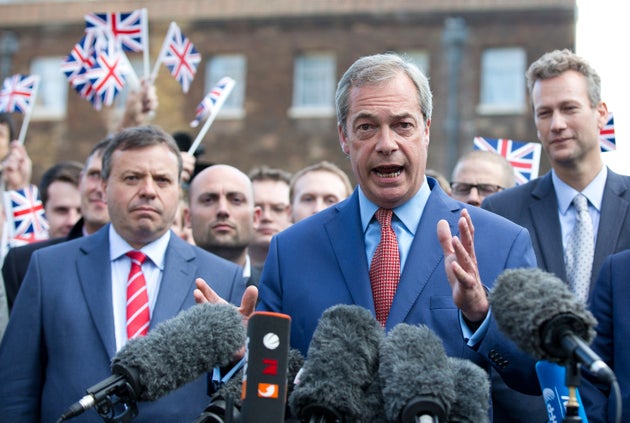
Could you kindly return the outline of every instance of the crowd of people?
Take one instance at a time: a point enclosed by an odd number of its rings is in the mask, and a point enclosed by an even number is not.
[[[337,304],[356,304],[372,312],[386,332],[401,323],[426,325],[442,339],[447,355],[469,360],[488,371],[493,396],[487,410],[495,422],[547,422],[548,415],[535,372],[535,359],[519,349],[495,323],[487,293],[505,269],[538,267],[559,277],[591,309],[599,323],[593,347],[617,374],[625,407],[630,411],[630,367],[623,354],[630,330],[622,313],[630,298],[623,278],[630,248],[630,178],[613,172],[602,162],[598,137],[608,115],[597,72],[581,57],[567,50],[554,50],[533,61],[526,75],[536,128],[552,170],[540,177],[517,187],[511,163],[498,154],[481,150],[463,153],[448,179],[427,167],[433,104],[428,77],[403,57],[390,53],[362,57],[353,63],[339,81],[335,98],[340,146],[351,166],[353,179],[332,162],[320,161],[293,172],[262,166],[246,171],[227,163],[202,166],[174,138],[148,119],[158,104],[154,87],[144,82],[141,91],[130,96],[118,130],[94,146],[84,163],[62,162],[45,171],[38,186],[49,227],[49,239],[4,249],[0,293],[0,421],[54,421],[91,386],[111,375],[110,360],[125,343],[200,302],[229,302],[247,317],[256,310],[278,312],[291,316],[291,345],[305,356],[322,312]],[[205,375],[153,403],[140,403],[137,421],[192,421],[209,401]],[[31,163],[25,148],[15,142],[11,116],[0,115],[0,148],[3,192],[31,185]],[[609,387],[596,385],[585,373],[581,394],[590,422],[611,422],[613,417]],[[586,206],[582,211],[575,197],[584,197]]]

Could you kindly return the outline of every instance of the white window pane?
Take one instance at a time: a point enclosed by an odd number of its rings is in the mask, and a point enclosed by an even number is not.
[[[335,77],[335,57],[329,54],[311,54],[297,57],[295,61],[294,87],[293,104],[293,108],[329,108],[334,107]]]
[[[525,81],[526,55],[524,49],[520,48],[497,48],[493,49],[489,49],[483,52],[481,63],[481,106],[488,107],[522,108],[525,104]]]
[[[62,72],[60,67],[63,57],[53,56],[47,57],[39,57],[34,59],[31,64],[31,74],[40,75],[40,80],[38,90],[36,94],[36,100],[33,112],[33,118],[50,119],[57,119],[62,118],[66,115],[67,105],[68,82]]]
[[[231,93],[225,101],[218,115],[237,112],[242,112],[244,105],[246,83],[246,58],[242,55],[232,54],[234,55],[218,55],[213,57],[207,61],[205,80],[205,91],[204,95],[208,93],[217,82],[222,78],[226,76],[230,77],[235,80],[235,84]]]

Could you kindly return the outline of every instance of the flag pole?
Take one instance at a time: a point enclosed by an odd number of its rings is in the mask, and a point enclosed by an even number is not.
[[[148,12],[146,8],[142,9],[142,25],[143,29],[142,30],[144,35],[143,40],[143,56],[144,76],[146,79],[149,75],[150,64],[149,55],[149,40],[148,17]]]
[[[234,87],[236,81],[232,80],[226,85],[223,94],[219,98],[216,104],[212,107],[210,116],[207,119],[188,151],[189,154],[194,154],[200,144],[202,140],[205,136],[211,125],[218,114],[225,101],[230,94]]]
[[[34,79],[33,91],[31,97],[29,106],[27,111],[24,116],[24,119],[21,126],[20,133],[18,139],[20,145],[24,144],[26,132],[28,128],[30,121],[31,115],[36,103],[36,98],[40,79],[40,75],[31,75]]]
[[[166,52],[168,46],[168,42],[172,36],[172,32],[176,26],[175,22],[171,21],[167,34],[164,40],[158,57],[151,73],[150,82],[153,83],[157,77],[158,71],[159,71],[159,67],[163,59]]]

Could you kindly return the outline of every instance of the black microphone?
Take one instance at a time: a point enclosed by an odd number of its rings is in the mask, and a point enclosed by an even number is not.
[[[489,419],[488,411],[490,406],[490,383],[488,375],[485,370],[469,360],[453,357],[448,357],[448,363],[453,375],[455,394],[455,398],[451,405],[450,411],[448,415],[448,423],[488,423]]]
[[[575,362],[583,364],[594,375],[601,380],[609,383],[616,379],[614,374],[601,358],[591,350],[588,345],[594,339],[597,321],[583,303],[577,299],[564,282],[552,274],[536,268],[507,269],[498,277],[489,297],[493,315],[500,329],[518,345],[522,350],[536,358],[564,365]]]
[[[245,342],[245,330],[240,314],[232,304],[209,304],[196,305],[159,324],[145,336],[132,339],[116,354],[112,361],[112,376],[87,389],[87,395],[67,409],[58,421],[68,420],[93,407],[109,409],[113,396],[121,399],[135,409],[135,401],[153,401],[194,380],[217,365],[226,366]]]
[[[382,345],[379,371],[382,387],[386,416],[388,420],[405,423],[430,422],[445,422],[451,405],[455,398],[454,382],[442,342],[439,337],[425,325],[412,325],[400,323],[391,330]]]
[[[370,311],[355,305],[336,305],[326,310],[322,315],[313,335],[303,368],[298,374],[295,388],[289,398],[289,404],[292,414],[303,421],[323,423],[332,422],[362,422],[377,421],[374,417],[382,414],[382,401],[378,384],[378,370],[379,350],[385,333]]]

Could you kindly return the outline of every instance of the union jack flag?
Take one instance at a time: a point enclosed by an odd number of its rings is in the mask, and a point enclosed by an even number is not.
[[[118,45],[127,51],[138,52],[144,52],[148,38],[146,20],[146,9],[139,9],[131,12],[97,13],[92,13],[85,15],[86,33],[100,33],[111,34]]]
[[[90,85],[88,96],[91,95],[91,100],[95,108],[99,110],[103,104],[108,106],[113,104],[116,95],[123,89],[126,80],[126,76],[129,72],[127,61],[122,57],[123,53],[119,50],[110,46],[103,49],[97,56],[93,67],[87,70],[85,77]]]
[[[67,57],[62,61],[61,68],[67,79],[71,84],[79,74],[84,73],[85,70],[93,67],[96,58],[95,53],[94,42],[95,38],[93,34],[86,34],[81,39],[73,48]]]
[[[194,120],[190,124],[191,127],[197,127],[201,121],[206,119],[213,113],[217,113],[225,100],[231,92],[235,84],[234,78],[226,77],[222,77],[205,97],[197,107]]]
[[[18,244],[40,240],[47,239],[49,226],[44,213],[44,208],[39,195],[38,187],[30,185],[24,189],[7,191],[4,192],[4,203],[11,233],[10,239],[12,244]]]
[[[539,143],[514,141],[509,139],[497,139],[478,137],[474,137],[474,150],[483,150],[495,152],[506,158],[513,167],[517,184],[523,184],[538,177],[541,152],[541,144]]]
[[[616,144],[614,126],[614,120],[613,113],[610,111],[606,125],[600,130],[600,148],[602,152],[611,151],[616,151]]]
[[[5,78],[2,89],[0,92],[0,112],[17,112],[26,113],[30,111],[31,104],[34,92],[39,80],[39,75],[27,75],[17,74],[12,76]]]
[[[167,66],[171,73],[182,86],[183,92],[187,93],[196,72],[197,66],[201,60],[201,56],[188,38],[184,36],[178,26],[172,22],[165,40],[163,48],[164,54],[161,60]]]

